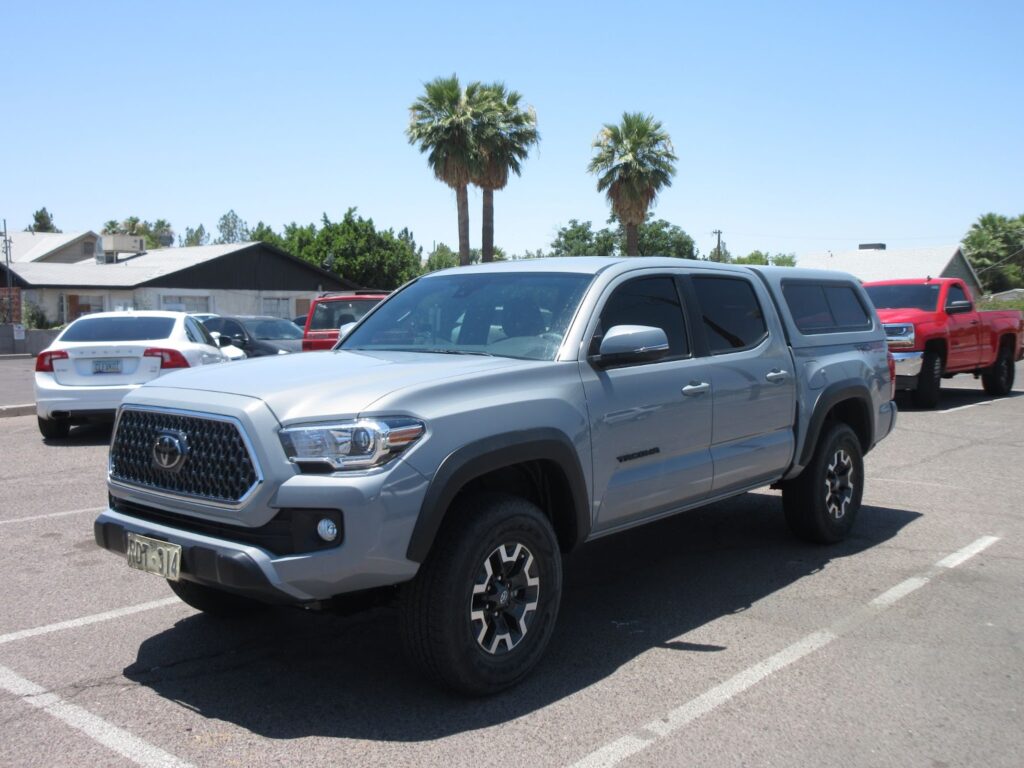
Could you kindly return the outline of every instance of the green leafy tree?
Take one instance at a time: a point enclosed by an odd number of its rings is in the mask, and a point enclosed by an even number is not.
[[[438,243],[433,250],[428,256],[425,267],[425,272],[431,272],[454,267],[459,266],[459,259],[457,254],[449,247],[443,243]]]
[[[284,238],[263,222],[259,221],[256,226],[249,231],[247,239],[254,242],[262,242],[270,244],[287,251],[286,243]]]
[[[186,227],[184,235],[178,237],[178,243],[179,247],[190,247],[208,245],[210,237],[201,223],[197,228]]]
[[[312,250],[317,236],[317,228],[314,224],[302,225],[292,222],[284,227],[283,236],[285,250],[295,256],[315,263],[315,257]],[[312,254],[308,259],[305,254]]]
[[[567,225],[559,229],[555,238],[550,245],[552,256],[610,256],[615,254],[617,237],[615,232],[609,229],[594,230],[591,221],[581,221],[571,218]]]
[[[605,192],[615,218],[626,227],[626,256],[639,255],[639,227],[646,219],[648,210],[661,190],[671,185],[676,157],[669,135],[663,128],[662,124],[651,116],[640,113],[624,113],[620,124],[605,124],[592,146],[596,151],[588,166],[588,171],[598,176],[597,188],[599,192]]]
[[[638,256],[662,256],[691,259],[696,258],[697,253],[694,241],[683,229],[662,219],[652,219],[649,215],[647,220],[638,227]],[[620,223],[617,235],[620,251],[628,251],[628,232],[624,232]]]
[[[231,244],[248,241],[249,229],[247,223],[238,216],[236,212],[232,209],[222,216],[218,222],[218,237],[214,240],[214,244]]]
[[[122,230],[121,223],[117,220],[112,219],[105,222],[101,231],[101,234],[107,234],[111,235],[116,234],[124,234]]]
[[[790,267],[796,266],[796,256],[792,253],[776,253],[771,258],[770,262],[773,266]]]
[[[964,237],[962,243],[964,252],[976,270],[986,290],[993,292],[1024,286],[1024,215],[1013,218],[993,213],[988,213],[979,217]]]
[[[751,252],[746,256],[735,257],[732,263],[748,265],[766,265],[770,264],[770,258],[768,254],[759,250],[756,250]]]
[[[539,142],[536,115],[532,107],[521,107],[522,96],[519,92],[508,90],[503,83],[494,83],[480,87],[473,133],[473,144],[475,155],[471,164],[471,182],[482,190],[482,262],[494,261],[494,192],[503,189],[507,185],[510,174],[521,175],[522,162],[526,159],[531,148]]]
[[[733,262],[733,258],[727,247],[727,243],[723,240],[710,250],[707,256],[707,260],[714,262],[725,263]]]
[[[313,241],[298,256],[320,267],[333,272],[362,286],[391,290],[420,274],[422,251],[415,243],[412,233],[405,228],[396,234],[393,230],[377,231],[372,220],[358,216],[355,208],[350,208],[340,222],[332,222],[325,213]]]
[[[172,226],[169,221],[162,219],[158,219],[151,224],[143,221],[142,232],[145,238],[146,247],[149,249],[156,249],[164,247],[168,247],[173,244],[175,234]]]
[[[468,190],[474,162],[474,126],[481,103],[480,83],[472,83],[464,88],[454,73],[451,77],[439,77],[425,84],[423,93],[410,107],[410,120],[406,132],[409,143],[418,146],[421,153],[427,154],[427,161],[436,178],[456,191],[460,264],[465,265],[470,261]]]
[[[33,222],[24,230],[28,232],[47,233],[59,233],[62,231],[55,226],[52,216],[45,207],[33,212]]]

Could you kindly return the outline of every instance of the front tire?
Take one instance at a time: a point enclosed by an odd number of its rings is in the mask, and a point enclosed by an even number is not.
[[[44,439],[62,439],[68,437],[70,429],[70,422],[66,419],[46,419],[37,416],[37,422],[40,433]]]
[[[1012,391],[1015,375],[1015,367],[1010,347],[1004,345],[1000,348],[995,362],[992,367],[982,374],[982,381],[985,392],[993,396],[1002,397],[1007,395]]]
[[[913,401],[918,407],[932,409],[938,405],[941,387],[943,363],[941,355],[935,351],[926,351],[923,357],[921,370],[917,379],[917,385],[913,392]]]
[[[800,475],[783,485],[783,505],[787,523],[794,534],[800,538],[816,543],[829,544],[840,542],[849,534],[860,508],[863,491],[863,454],[859,440],[852,428],[843,423],[835,423],[826,426],[810,462]]]
[[[184,602],[193,608],[209,615],[222,618],[240,617],[264,610],[268,607],[263,603],[238,595],[213,588],[186,580],[174,581],[169,580],[168,583],[173,592]]]
[[[409,657],[431,680],[465,695],[491,695],[522,681],[539,661],[550,639],[559,609],[562,582],[561,555],[551,523],[538,507],[522,498],[505,495],[487,495],[466,499],[452,510],[415,579],[403,589],[400,612],[402,642]]]

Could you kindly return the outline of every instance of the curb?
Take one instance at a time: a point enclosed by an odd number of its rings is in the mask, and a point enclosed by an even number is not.
[[[32,415],[36,413],[36,404],[23,404],[19,405],[0,406],[0,418]]]

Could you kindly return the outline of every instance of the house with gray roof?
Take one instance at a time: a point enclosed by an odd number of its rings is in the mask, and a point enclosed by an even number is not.
[[[297,258],[270,244],[254,242],[161,249],[135,254],[105,253],[95,233],[62,234],[37,232],[34,239],[22,237],[28,233],[17,233],[10,269],[13,285],[21,290],[22,307],[31,302],[41,309],[50,322],[64,323],[91,312],[125,309],[169,309],[200,313],[235,314],[266,314],[288,318],[307,312],[312,298],[321,291],[354,289],[358,286]],[[6,284],[3,265],[0,261],[0,284]],[[84,243],[94,243],[88,257]]]
[[[863,246],[858,250],[834,253],[830,251],[802,255],[797,259],[798,267],[841,270],[852,274],[864,282],[884,280],[925,278],[930,277],[955,277],[964,280],[976,297],[981,297],[984,292],[977,274],[958,244],[951,245],[896,249],[889,249],[883,244],[873,244],[873,247]]]

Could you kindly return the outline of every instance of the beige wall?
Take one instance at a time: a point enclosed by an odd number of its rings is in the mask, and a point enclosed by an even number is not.
[[[97,238],[89,236],[70,244],[47,255],[44,261],[46,263],[75,263],[94,258]],[[88,253],[84,252],[85,243],[90,244],[91,248]]]
[[[70,295],[102,297],[104,310],[111,311],[123,308],[153,310],[166,309],[165,299],[182,296],[209,297],[209,311],[218,314],[263,314],[263,299],[285,299],[288,319],[302,312],[304,299],[308,309],[308,301],[317,294],[309,291],[242,291],[154,288],[146,288],[119,290],[95,288],[43,288],[23,290],[23,303],[32,302],[41,308],[49,321],[54,324],[58,321],[60,296],[64,295],[66,308]]]

